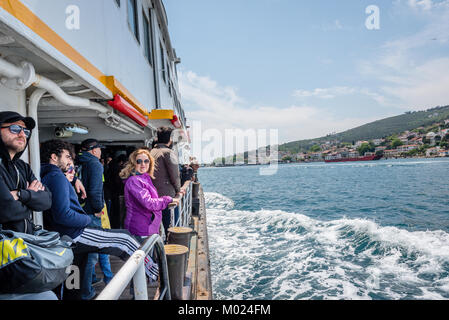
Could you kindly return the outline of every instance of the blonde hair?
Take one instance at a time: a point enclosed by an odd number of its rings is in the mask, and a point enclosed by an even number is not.
[[[136,170],[135,169],[137,165],[137,156],[141,154],[145,154],[148,158],[150,162],[149,168],[147,172],[148,173],[150,177],[154,179],[154,169],[155,163],[154,159],[150,154],[150,152],[146,149],[138,149],[132,153],[129,157],[129,160],[124,169],[122,169],[119,175],[121,179],[126,179],[130,177],[131,175],[135,175]]]

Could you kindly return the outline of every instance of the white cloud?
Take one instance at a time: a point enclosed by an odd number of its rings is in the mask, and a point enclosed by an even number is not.
[[[354,88],[343,86],[335,86],[337,87],[325,88],[317,88],[312,91],[298,89],[292,95],[298,98],[302,98],[315,97],[323,99],[330,99],[334,98],[338,96],[354,94],[357,90]]]
[[[338,29],[343,29],[343,27],[340,21],[339,20],[335,20],[335,27]]]
[[[412,8],[418,9],[429,10],[433,7],[433,3],[432,0],[409,0],[408,3]]]
[[[430,60],[404,73],[400,77],[385,79],[390,85],[384,86],[383,91],[389,95],[398,98],[406,109],[410,109],[421,110],[425,108],[449,104],[449,58],[442,58]]]
[[[438,1],[428,0],[408,0],[407,3],[408,6],[415,10],[421,10],[427,12],[433,10],[438,10],[442,9],[447,8],[449,7],[449,0],[442,0]],[[396,2],[398,3],[402,2],[400,0]]]
[[[332,22],[327,22],[323,23],[319,26],[314,26],[314,27],[326,32],[347,29],[347,27],[345,28],[339,19],[337,19]]]
[[[449,105],[449,57],[442,51],[448,49],[449,37],[449,0],[441,1],[408,0],[407,6],[426,13],[423,19],[427,19],[427,25],[420,31],[404,37],[389,41],[382,45],[377,56],[370,61],[364,60],[359,65],[359,70],[361,74],[379,82],[379,91],[388,101],[395,101],[394,106],[409,110],[419,110],[440,105]],[[432,57],[428,54],[432,52]]]
[[[313,106],[303,105],[293,105],[288,107],[272,106],[253,106],[237,94],[237,89],[227,86],[223,86],[208,77],[201,76],[191,71],[186,72],[179,72],[179,84],[187,118],[191,121],[201,121],[202,130],[217,129],[224,135],[225,129],[240,129],[244,130],[251,129],[277,129],[279,133],[279,142],[281,143],[303,139],[320,137],[332,132],[343,131],[376,120],[372,118],[359,118],[349,117],[338,120],[331,114]],[[343,87],[337,87],[332,90],[332,94],[350,92],[354,89]]]
[[[371,98],[381,105],[386,105],[390,104],[384,96],[369,89],[365,88],[359,88],[344,86],[334,86],[336,87],[324,88],[317,88],[311,91],[305,90],[296,90],[293,94],[293,96],[302,99],[313,97],[324,99],[332,99],[340,96],[353,95],[363,95],[367,96]]]

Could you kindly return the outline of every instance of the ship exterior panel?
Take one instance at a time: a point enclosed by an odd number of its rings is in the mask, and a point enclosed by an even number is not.
[[[180,97],[177,81],[175,63],[176,55],[171,45],[167,31],[166,21],[165,12],[159,12],[164,9],[159,0],[154,1],[157,5],[152,1],[142,0],[122,0],[118,1],[100,0],[96,1],[80,0],[75,2],[68,0],[51,1],[24,0],[16,2],[26,8],[46,25],[61,39],[50,35],[45,39],[39,34],[33,39],[38,47],[52,46],[57,51],[62,52],[64,56],[87,73],[84,77],[87,83],[93,83],[91,77],[107,86],[105,77],[112,76],[135,97],[135,102],[149,112],[154,108],[173,109],[185,126],[185,120],[184,113],[179,103]],[[64,46],[62,42],[71,47],[73,52],[67,54],[68,50],[60,50]],[[104,95],[112,99],[112,92],[105,91]],[[60,62],[70,69],[75,67],[66,63]],[[72,71],[77,74],[81,74],[78,69]],[[58,55],[53,54],[53,58],[58,59]],[[41,32],[43,29],[30,31]],[[78,59],[77,55],[85,59]]]

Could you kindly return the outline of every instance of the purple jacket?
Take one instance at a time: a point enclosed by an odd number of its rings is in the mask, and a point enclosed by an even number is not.
[[[158,234],[162,217],[162,214],[161,210],[165,209],[172,201],[172,197],[168,196],[159,197],[156,188],[155,188],[149,175],[145,173],[146,174],[130,176],[126,181],[125,184],[124,194],[127,212],[124,224],[126,229],[130,231],[131,234],[139,236],[149,236],[153,234]]]

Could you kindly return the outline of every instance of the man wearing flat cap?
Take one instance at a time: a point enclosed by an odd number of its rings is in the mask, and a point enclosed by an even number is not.
[[[36,123],[31,117],[23,117],[19,113],[11,111],[0,112],[0,133],[1,137],[0,142],[0,224],[2,229],[31,234],[34,232],[34,226],[32,222],[32,211],[45,211],[51,207],[51,193],[42,183],[37,180],[30,167],[27,163],[20,159],[28,144],[32,131],[35,127]]]

